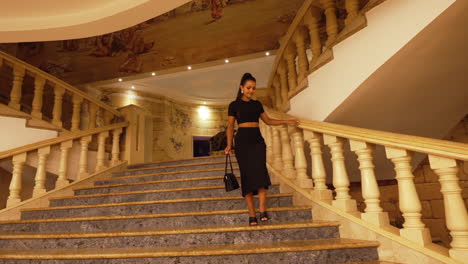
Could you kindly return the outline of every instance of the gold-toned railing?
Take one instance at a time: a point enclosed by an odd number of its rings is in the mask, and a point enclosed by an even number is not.
[[[88,107],[89,117],[89,121],[86,128],[93,128],[97,126],[109,125],[115,117],[122,116],[119,112],[108,105],[63,81],[55,77],[4,52],[0,52],[0,68],[4,65],[9,66],[12,70],[12,84],[9,96],[8,106],[14,110],[21,111],[22,89],[25,76],[28,75],[34,78],[34,95],[30,114],[34,117],[40,119],[44,119],[43,106],[44,88],[46,83],[53,87],[54,91],[53,105],[51,123],[58,128],[63,128],[63,121],[62,110],[64,103],[64,95],[67,94],[71,95],[72,107],[71,126],[67,129],[74,131],[81,130],[82,104],[86,103]]]
[[[289,100],[308,86],[307,79],[308,75],[328,62],[333,58],[331,50],[333,46],[352,34],[366,25],[366,21],[364,17],[365,12],[385,0],[345,0],[344,5],[346,16],[343,20],[337,16],[337,1],[333,0],[306,0],[297,13],[285,36],[280,41],[280,47],[277,53],[270,75],[267,87],[271,96],[271,100],[275,109],[285,111],[289,109]],[[326,34],[322,34],[321,28],[325,28]],[[311,56],[307,56],[307,50],[310,50]]]
[[[55,189],[64,187],[69,184],[68,176],[69,172],[68,166],[69,160],[69,151],[74,144],[78,144],[80,149],[77,179],[81,179],[86,177],[91,173],[88,171],[89,149],[89,144],[95,136],[97,140],[97,151],[96,166],[93,173],[99,172],[111,165],[116,165],[121,162],[120,153],[120,136],[125,128],[129,125],[127,121],[97,128],[89,129],[85,131],[70,132],[63,136],[34,143],[0,153],[0,161],[7,159],[11,159],[13,164],[11,181],[9,187],[9,194],[6,207],[11,207],[21,202],[22,180],[23,169],[28,156],[37,152],[37,167],[35,177],[35,182],[32,199],[46,192],[46,172],[47,160],[53,146],[59,146],[60,156],[58,172],[58,177],[55,183]],[[110,135],[112,132],[112,148],[110,161],[106,160],[106,140]]]
[[[342,211],[358,217],[376,226],[384,228],[389,225],[388,213],[383,210],[380,204],[380,194],[374,169],[373,158],[373,151],[377,144],[384,147],[387,158],[394,164],[399,194],[399,208],[403,215],[404,221],[403,227],[400,231],[400,236],[424,246],[432,242],[429,230],[422,221],[422,209],[421,204],[414,181],[411,164],[413,152],[427,154],[429,158],[430,168],[438,175],[445,207],[446,225],[452,237],[451,247],[448,254],[454,259],[462,262],[468,260],[468,216],[459,181],[457,161],[468,161],[468,144],[379,131],[323,122],[306,120],[300,120],[300,124],[296,127],[286,126],[269,126],[264,123],[261,124],[262,133],[265,138],[267,146],[267,163],[270,169],[285,178],[290,180],[299,188],[310,192],[315,199],[328,203]],[[348,141],[352,152],[356,154],[360,165],[362,194],[366,206],[364,212],[360,213],[357,208],[356,201],[352,199],[349,193],[350,182],[344,160],[344,152],[343,145]],[[330,147],[333,174],[332,182],[336,194],[333,198],[332,191],[326,186],[326,174],[322,152],[323,145]],[[279,119],[292,119],[295,118],[286,114],[267,109],[268,116]],[[310,156],[311,164],[311,175],[307,174],[306,154]],[[307,141],[310,147],[310,153],[304,153],[304,141]]]

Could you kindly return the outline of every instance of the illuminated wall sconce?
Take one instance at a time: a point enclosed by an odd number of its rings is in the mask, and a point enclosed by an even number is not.
[[[155,76],[157,74],[154,72],[150,75]]]
[[[268,56],[270,55],[270,52],[266,52],[265,55]]]
[[[119,77],[118,82],[122,82],[123,81],[121,77],[120,79]]]
[[[187,69],[190,70],[193,68],[190,66],[188,66]]]
[[[202,120],[206,120],[209,116],[210,112],[208,108],[209,107],[204,106],[200,106],[197,111],[198,111],[199,116]]]

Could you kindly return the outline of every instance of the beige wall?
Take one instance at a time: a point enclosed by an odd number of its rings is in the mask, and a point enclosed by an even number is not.
[[[108,96],[112,105],[117,107],[121,107],[130,104],[134,104],[147,110],[154,115],[153,122],[153,131],[152,135],[147,135],[153,137],[153,144],[152,151],[153,161],[159,161],[190,158],[193,157],[193,136],[213,136],[219,132],[224,130],[227,123],[227,106],[218,106],[214,107],[210,106],[192,105],[179,102],[163,97],[153,95],[119,92],[111,92]],[[199,113],[200,107],[204,107],[208,110],[207,119],[202,119]]]

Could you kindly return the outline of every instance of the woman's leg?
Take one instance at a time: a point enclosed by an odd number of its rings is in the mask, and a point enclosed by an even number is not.
[[[251,193],[245,195],[245,199],[246,201],[249,213],[249,217],[256,217],[256,213],[254,205],[253,196],[253,194]],[[252,225],[256,225],[258,223],[252,223]]]
[[[260,212],[265,212],[266,210],[266,205],[267,193],[267,189],[263,188],[259,188],[258,192],[259,200],[259,208]]]

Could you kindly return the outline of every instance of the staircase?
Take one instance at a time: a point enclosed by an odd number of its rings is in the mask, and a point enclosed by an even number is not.
[[[340,238],[338,221],[312,221],[311,207],[294,205],[293,194],[280,192],[279,185],[272,185],[269,190],[268,205],[271,219],[268,223],[253,227],[248,226],[246,205],[238,190],[226,193],[221,181],[224,170],[224,157],[209,157],[157,163],[134,165],[103,180],[95,181],[93,187],[75,189],[73,196],[52,198],[48,208],[22,209],[21,220],[0,221],[0,263],[378,263],[377,242]],[[234,162],[235,174],[239,175],[238,165]]]

